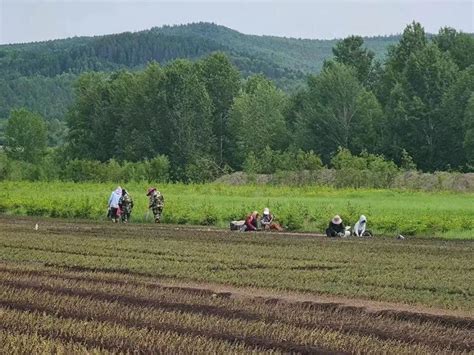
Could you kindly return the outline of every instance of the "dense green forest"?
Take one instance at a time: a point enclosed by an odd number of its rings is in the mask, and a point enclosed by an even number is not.
[[[413,23],[406,27],[396,44],[390,47],[384,59],[367,47],[363,37],[353,36],[333,43],[332,56],[324,61],[320,72],[306,76],[303,86],[291,93],[285,92],[268,77],[261,74],[247,76],[236,66],[233,55],[219,51],[196,60],[182,59],[167,61],[166,66],[154,61],[141,69],[89,72],[79,75],[74,84],[75,94],[67,115],[67,131],[62,131],[63,127],[44,122],[39,114],[24,110],[14,110],[5,129],[5,148],[8,159],[33,164],[43,161],[43,165],[55,166],[74,175],[103,166],[112,171],[118,166],[127,166],[136,176],[149,178],[166,170],[166,176],[175,181],[207,181],[232,170],[243,170],[254,173],[272,173],[283,170],[315,170],[325,164],[340,170],[350,163],[351,169],[372,170],[383,174],[397,168],[395,164],[405,169],[473,171],[474,162],[474,37],[449,28],[442,28],[436,36],[428,36],[420,24]],[[184,36],[191,27],[206,40],[209,30],[223,31],[221,42],[230,41],[225,30],[216,26],[200,25],[157,29],[146,33],[168,36],[171,30]],[[273,48],[288,48],[287,40],[270,38]],[[112,51],[118,62],[139,61]],[[46,155],[46,145],[58,145],[62,132],[65,141]],[[11,162],[3,162],[3,176],[7,175]],[[257,45],[262,37],[251,36]],[[97,52],[110,47],[97,46]],[[58,41],[57,46],[66,46],[66,42]],[[44,136],[44,142],[38,142],[38,136]],[[98,66],[93,69],[112,69]]]
[[[12,108],[24,107],[40,113],[47,119],[63,120],[66,112],[73,99],[72,83],[80,73],[91,71],[110,71],[122,69],[142,70],[151,60],[164,64],[174,59],[183,58],[194,60],[218,51],[225,52],[244,77],[260,73],[275,81],[277,86],[291,92],[302,85],[307,74],[321,71],[324,60],[332,56],[331,50],[336,40],[305,40],[264,36],[245,35],[225,27],[207,23],[197,23],[188,25],[156,28],[146,31],[103,36],[74,38],[34,43],[7,45],[0,46],[0,118],[6,118]],[[399,36],[366,38],[366,45],[374,51],[377,57],[383,57],[389,45],[398,42]]]

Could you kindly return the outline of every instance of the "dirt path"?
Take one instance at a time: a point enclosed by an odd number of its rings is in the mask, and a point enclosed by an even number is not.
[[[115,228],[117,226],[106,221],[84,220],[76,220],[58,219],[47,217],[10,216],[0,214],[0,225],[5,225],[9,224],[14,225],[24,225],[28,228],[34,228],[35,224],[38,223],[39,227],[57,227],[62,225],[66,225],[72,229],[71,223],[75,224],[79,227],[85,228],[89,225]],[[221,228],[213,226],[187,225],[165,224],[143,223],[133,223],[125,225],[121,224],[124,229],[138,227],[144,230],[190,231],[206,232],[213,233],[235,235],[241,232]],[[275,235],[282,236],[315,237],[321,238],[326,237],[324,234],[311,232],[292,232],[286,231],[282,232],[266,231],[250,232],[247,234]]]

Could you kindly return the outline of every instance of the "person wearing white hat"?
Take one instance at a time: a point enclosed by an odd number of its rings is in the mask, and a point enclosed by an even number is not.
[[[339,215],[337,215],[333,217],[333,219],[329,222],[329,226],[326,230],[326,235],[329,237],[341,237],[345,236],[345,227],[341,218]]]
[[[274,221],[274,215],[270,212],[269,208],[265,207],[263,212],[263,216],[260,221],[262,226],[264,230],[271,230],[282,231],[283,229],[280,224]]]
[[[372,232],[366,229],[367,225],[367,219],[365,215],[361,215],[358,222],[354,225],[353,233],[354,235],[359,237],[368,236],[372,236]]]
[[[120,198],[122,195],[122,189],[119,185],[111,194],[108,201],[108,216],[112,221],[112,222],[116,223],[119,221],[120,215],[120,211],[119,202]]]
[[[273,221],[273,216],[270,212],[269,208],[265,208],[264,207],[263,216],[261,220],[262,227],[267,230],[268,229],[270,229],[270,226]]]

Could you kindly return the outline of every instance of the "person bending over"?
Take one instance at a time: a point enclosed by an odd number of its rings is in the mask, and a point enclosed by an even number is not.
[[[358,222],[354,225],[354,227],[353,232],[354,236],[363,237],[365,236],[372,237],[373,235],[371,231],[366,229],[367,227],[367,218],[363,215],[361,215]]]
[[[249,215],[247,217],[245,221],[244,228],[245,226],[244,230],[248,232],[251,231],[256,231],[258,230],[258,226],[259,220],[258,221],[259,215],[259,214],[256,210]]]
[[[345,234],[345,227],[341,218],[339,215],[337,215],[333,217],[333,219],[329,222],[329,226],[326,230],[326,235],[329,237],[343,237]]]

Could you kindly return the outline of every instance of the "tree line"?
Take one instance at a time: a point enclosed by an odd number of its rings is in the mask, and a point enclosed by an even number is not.
[[[308,77],[305,86],[289,96],[263,75],[256,75],[243,79],[229,57],[219,52],[197,61],[175,60],[163,67],[154,61],[141,71],[120,70],[112,73],[91,72],[81,75],[75,83],[75,98],[67,118],[68,131],[65,143],[54,153],[60,155],[59,163],[75,159],[105,162],[111,160],[137,162],[163,156],[169,160],[169,177],[177,181],[192,181],[195,175],[211,179],[230,171],[252,168],[255,172],[268,172],[273,169],[269,159],[276,161],[278,157],[319,156],[323,163],[331,165],[337,152],[343,149],[354,155],[381,155],[399,165],[409,162],[423,171],[447,170],[472,171],[474,164],[474,37],[449,28],[442,28],[436,36],[428,37],[420,23],[413,23],[406,27],[398,44],[391,47],[384,62],[377,60],[374,53],[365,47],[362,37],[352,36],[338,42],[333,49],[334,58],[325,61],[322,72]],[[6,152],[17,159],[28,152],[24,147],[15,147],[11,126],[16,120],[10,120],[6,130]],[[26,115],[15,111],[11,117]]]

